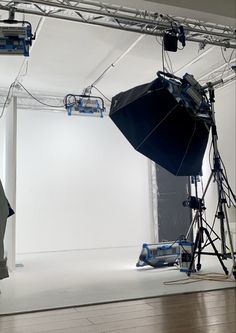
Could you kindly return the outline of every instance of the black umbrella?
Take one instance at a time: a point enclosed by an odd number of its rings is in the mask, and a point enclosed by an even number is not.
[[[197,175],[201,174],[201,170],[202,162],[208,139],[210,127],[205,117],[199,117],[196,111],[194,101],[187,94],[183,95],[183,86],[182,82],[175,82],[175,79],[168,80],[159,75],[157,79],[149,83],[141,85],[127,91],[118,94],[112,98],[110,113],[111,118],[135,149],[175,175],[184,176]],[[205,99],[198,93],[207,107]],[[187,86],[185,89],[192,88]]]

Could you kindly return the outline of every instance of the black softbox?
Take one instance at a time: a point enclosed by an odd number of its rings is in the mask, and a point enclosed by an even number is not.
[[[168,88],[167,80],[160,77],[151,82],[120,93],[113,97],[109,116],[125,136],[135,149],[155,162],[173,174],[181,176],[192,176],[201,174],[202,162],[208,139],[209,133],[209,128],[204,118],[196,116],[196,110],[192,110],[179,98]]]

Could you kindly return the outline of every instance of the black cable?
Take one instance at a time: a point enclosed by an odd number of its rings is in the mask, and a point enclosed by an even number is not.
[[[229,202],[226,200],[227,207],[229,208],[231,207],[231,203],[235,208],[236,206],[235,199],[234,201],[230,198],[233,196],[234,199],[235,195],[232,195],[231,194],[229,186],[228,177],[226,167],[220,154],[218,153],[219,154],[219,158],[223,167],[224,175],[226,181],[226,185],[224,182],[221,182],[217,179],[215,179],[218,184],[218,185],[222,185],[222,190],[225,196],[228,198]],[[227,189],[227,193],[226,191]]]
[[[73,97],[74,99],[74,104],[77,104],[76,96],[73,94],[67,94],[64,98],[63,103],[64,101],[64,107],[66,107],[66,109],[68,105],[72,103],[71,101],[70,103],[70,97]],[[68,100],[69,98],[69,102]]]
[[[3,105],[3,107],[0,115],[0,119],[3,117],[7,103],[12,89],[14,86],[15,82],[13,82],[9,87],[5,101]]]
[[[181,236],[177,237],[179,238],[175,238],[177,239],[171,243],[169,247],[170,249],[179,239],[180,241]]]
[[[210,237],[213,231],[214,233],[214,229],[216,221],[217,214],[219,206],[219,202],[218,202],[215,212],[214,218],[213,221],[212,226],[209,226],[210,231],[209,233]],[[206,245],[206,242],[205,243]]]
[[[217,176],[214,176],[214,180],[222,189],[222,191],[224,194],[228,199],[230,203],[228,203],[226,200],[227,207],[229,208],[231,207],[230,202],[234,207],[236,207],[233,201],[232,201],[230,192],[228,186],[226,185],[222,182],[215,177]],[[228,193],[224,190],[226,189],[228,192]]]
[[[184,247],[180,242],[180,247],[182,248],[185,253],[189,253]]]
[[[156,42],[161,46],[162,54],[162,70],[164,73],[164,61],[163,46],[164,46],[163,43],[163,39],[160,41],[158,40],[158,36],[156,36]]]
[[[223,193],[224,193],[227,198],[228,198],[229,202],[227,200],[226,203],[228,208],[232,207],[231,206],[231,204],[235,207],[236,207],[235,203],[232,201],[230,191],[228,185],[220,182],[219,181],[214,174],[214,181],[216,181],[218,185],[222,186]],[[226,183],[228,183],[228,179],[227,172],[225,165],[222,159],[220,154],[218,153],[220,161],[221,161],[223,168],[226,181]],[[211,154],[213,146],[213,141],[212,141],[210,146],[209,153],[209,164],[212,171],[213,169],[213,167],[211,163]],[[226,188],[227,192],[225,190]]]
[[[222,158],[220,154],[219,153],[219,157],[221,162],[223,166],[223,168],[225,175],[226,180],[228,183],[228,180],[227,171],[224,163]]]
[[[162,41],[160,41],[158,40],[158,36],[155,37],[157,43],[161,46],[162,46]]]
[[[165,68],[164,57],[164,41],[162,38],[162,66],[163,72],[165,72]]]
[[[227,206],[227,208],[231,208],[231,204],[232,205],[236,208],[236,206],[232,199],[231,198],[230,191],[229,193],[229,188],[225,185],[223,183],[223,185],[226,189],[228,192],[226,192],[224,188],[222,190],[224,194],[227,198],[227,199],[225,198]],[[228,198],[228,202],[227,200]]]
[[[213,168],[213,167],[211,163],[211,153],[213,146],[213,142],[212,140],[209,151],[209,157],[208,155],[209,159],[209,164],[211,171]]]
[[[54,108],[61,108],[63,107],[64,109],[64,105],[59,105],[61,106],[55,105],[51,105],[43,102],[38,99],[29,92],[20,82],[16,83],[21,86],[27,93],[28,95],[39,103],[45,106],[51,107]]]
[[[167,66],[168,66],[169,72],[171,72],[172,75],[173,73],[173,68],[171,59],[169,54],[168,51],[165,51],[164,55],[165,53],[166,57],[165,58]],[[169,63],[167,62],[169,61]],[[167,60],[168,58],[168,61]]]
[[[162,50],[162,71],[164,72],[168,72],[169,69],[169,73],[170,71],[172,75],[173,73],[172,62],[169,55],[167,51],[164,50],[164,44],[163,37],[161,43],[158,39],[156,35],[156,42],[161,46]],[[168,67],[169,67],[167,71],[167,68],[165,66],[165,61]],[[169,60],[169,65],[167,61],[166,54]]]
[[[37,25],[35,29],[34,35],[35,37],[37,33],[41,23],[43,19],[43,17],[41,17],[38,21]]]
[[[201,181],[201,188],[203,194],[204,192],[203,177],[200,177]],[[204,218],[206,222],[206,210],[203,210],[204,214]],[[203,206],[205,206],[205,201],[203,197],[202,202]]]
[[[226,59],[223,51],[223,47],[221,47],[221,53],[223,58],[226,64],[227,63],[228,63],[227,59]]]
[[[225,178],[226,182],[226,185],[224,185],[228,190],[229,196],[231,197],[230,191],[230,187],[228,179],[227,171],[224,163],[222,158],[221,157],[220,153],[219,156],[221,162],[223,166],[224,173],[222,173],[224,178]],[[236,196],[233,192],[232,196],[235,198]]]

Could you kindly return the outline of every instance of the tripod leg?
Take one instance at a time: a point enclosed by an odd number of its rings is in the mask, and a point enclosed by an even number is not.
[[[225,205],[226,200],[224,200],[223,207],[224,214],[225,218],[225,222],[228,235],[229,245],[230,250],[231,254],[231,258],[233,262],[233,268],[232,272],[235,279],[236,279],[236,259],[234,249],[233,241],[231,232],[229,224],[229,220],[227,210],[226,203]]]
[[[194,223],[198,220],[199,216],[199,212],[197,211],[194,216],[192,220],[186,235],[186,239],[188,239],[189,236],[191,231],[192,231]],[[203,201],[209,186],[213,177],[213,171],[211,171],[211,173],[207,181],[207,183],[204,190],[202,197],[202,201]],[[196,177],[195,178],[196,195],[196,197],[198,197],[197,192],[197,186],[196,188],[197,184]]]
[[[230,274],[229,273],[228,270],[224,264],[222,259],[213,241],[212,240],[208,230],[205,228],[203,228],[208,238],[210,243],[213,248],[216,255],[226,275]]]
[[[194,244],[192,255],[191,261],[189,267],[187,274],[189,276],[190,276],[193,269],[194,262],[195,256],[196,252],[197,254],[197,248],[199,247],[199,243],[201,240],[200,233],[199,229],[198,232],[197,232]],[[200,261],[199,257],[198,256],[199,263]],[[198,255],[199,256],[199,252]]]
[[[203,237],[203,229],[201,226],[199,229],[199,235],[198,250],[198,258],[196,266],[197,271],[200,271],[201,269],[201,262],[200,264],[201,256],[202,247]]]

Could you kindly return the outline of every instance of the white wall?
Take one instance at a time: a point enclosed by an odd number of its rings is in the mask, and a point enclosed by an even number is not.
[[[27,252],[48,251],[93,248],[140,245],[143,241],[152,242],[153,235],[150,206],[147,159],[135,151],[115,126],[109,118],[69,117],[65,114],[40,111],[21,110],[18,114],[18,148],[17,201],[17,252]]]
[[[4,187],[6,196],[14,212],[16,209],[16,160],[17,156],[16,152],[17,142],[17,101],[16,97],[13,97],[7,108],[4,116],[5,120],[4,151]],[[15,213],[12,216],[7,219],[5,235],[4,240],[4,250],[5,250],[8,262],[8,267],[11,271],[15,269],[16,242]]]
[[[227,169],[229,180],[235,193],[236,190],[236,92],[236,86],[235,82],[227,86],[220,89],[216,91],[216,103],[215,107],[216,115],[216,122],[218,127],[219,141],[219,149],[223,160]]]
[[[3,183],[4,166],[5,162],[4,153],[4,141],[5,125],[5,120],[4,118],[0,118],[0,177]]]

